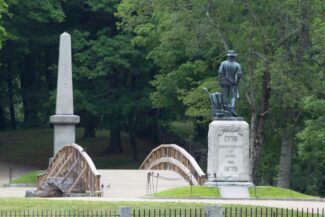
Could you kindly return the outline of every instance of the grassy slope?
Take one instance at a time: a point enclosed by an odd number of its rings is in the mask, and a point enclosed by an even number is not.
[[[312,196],[304,194],[288,189],[281,188],[277,187],[267,186],[260,186],[256,187],[256,197],[255,194],[255,188],[250,186],[249,191],[251,197],[268,198],[315,198],[315,196]]]
[[[11,183],[18,184],[36,184],[37,180],[37,175],[40,174],[40,171],[34,171],[30,172],[26,174],[25,175],[13,180]]]
[[[153,196],[162,197],[219,197],[219,191],[215,188],[208,187],[202,186],[187,186],[185,187],[180,187],[164,191],[160,192],[159,192]]]
[[[32,129],[0,132],[0,159],[21,164],[28,164],[29,166],[33,166],[37,168],[46,169],[48,163],[48,159],[52,156],[53,150],[53,129],[49,128],[43,129]],[[129,144],[127,135],[122,134],[122,145],[124,152],[120,154],[104,155],[105,150],[107,147],[109,132],[104,130],[96,132],[96,138],[82,139],[83,132],[81,128],[77,128],[76,135],[76,143],[87,149],[87,152],[93,160],[97,168],[117,169],[121,168],[130,169],[138,168],[143,160],[153,147],[150,141],[143,139],[139,139],[137,140],[139,147],[138,146],[139,154],[139,162],[132,162],[131,148]]]
[[[193,186],[192,191],[192,196],[190,187],[183,187],[171,189],[165,191],[159,192],[153,196],[162,197],[219,197],[219,192],[215,189],[217,188],[211,188],[203,186]],[[288,189],[284,189],[276,187],[266,186],[257,186],[256,189],[256,197],[269,198],[316,198],[313,196],[307,195],[294,191],[292,191]],[[253,187],[249,188],[250,195],[252,198],[255,197],[255,189],[256,188]]]

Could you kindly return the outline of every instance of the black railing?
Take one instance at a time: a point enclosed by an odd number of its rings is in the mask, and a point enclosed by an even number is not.
[[[225,207],[224,210],[224,217],[325,217],[324,210],[325,212],[324,208],[308,209],[290,209],[276,208],[256,207]]]
[[[207,215],[204,209],[146,209],[148,210],[140,209],[131,209],[129,215],[120,215],[120,211],[85,211],[87,210],[80,211],[76,210],[66,211],[42,210],[29,210],[25,211],[5,210],[0,211],[0,217],[206,217]],[[255,207],[223,207],[223,217],[325,217],[324,208],[306,209],[287,209],[277,208]]]
[[[80,211],[76,210],[70,211],[64,211],[44,210],[38,210],[18,211],[9,211],[5,210],[7,211],[0,211],[0,217],[120,217],[119,212],[117,211],[90,211],[84,210]]]

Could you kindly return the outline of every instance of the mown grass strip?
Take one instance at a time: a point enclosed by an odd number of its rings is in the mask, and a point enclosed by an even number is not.
[[[37,176],[43,171],[32,171],[30,172],[29,172],[22,176],[18,178],[13,180],[11,183],[12,184],[36,184],[37,180]]]
[[[219,193],[218,189],[214,187],[198,186],[187,186],[185,187],[180,187],[171,189],[154,194],[154,196],[159,197],[217,197],[215,198],[219,197]]]
[[[249,189],[250,197],[263,198],[316,198],[315,196],[307,195],[290,189],[286,189],[277,187],[269,186],[258,186],[254,187],[250,187]]]

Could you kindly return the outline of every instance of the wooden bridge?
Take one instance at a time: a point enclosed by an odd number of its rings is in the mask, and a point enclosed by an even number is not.
[[[163,144],[152,150],[151,152],[144,161],[140,167],[140,169],[145,170],[172,170],[176,172],[182,176],[186,181],[192,185],[200,185],[204,184],[207,180],[205,174],[199,166],[194,158],[184,149],[177,145],[173,144]]]
[[[83,149],[83,148],[76,144],[72,144],[62,148],[54,157],[49,167],[45,173],[38,176],[36,196],[68,196],[71,194],[84,194],[88,196],[100,196],[101,192],[100,180],[101,176],[97,170],[93,162],[86,152]],[[60,193],[62,195],[54,195]]]

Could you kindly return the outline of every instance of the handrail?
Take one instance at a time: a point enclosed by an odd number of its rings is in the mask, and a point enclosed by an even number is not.
[[[140,167],[140,169],[165,169],[172,170],[178,173],[184,177],[189,183],[194,185],[201,184],[205,181],[205,174],[195,160],[186,150],[179,146],[175,144],[162,144],[151,151],[150,153],[143,162]],[[190,178],[189,179],[189,175],[194,177],[194,179]]]
[[[73,143],[65,146],[55,154],[46,172],[38,176],[38,183],[37,181],[38,190],[43,191],[42,185],[46,184],[49,178],[53,179],[63,180],[61,184],[66,181],[68,177],[72,177],[73,182],[68,189],[67,186],[63,191],[64,193],[69,194],[75,192],[80,193],[84,193],[89,192],[91,196],[99,196],[101,190],[100,181],[101,175],[97,170],[93,162],[89,156],[82,147],[78,145]]]

